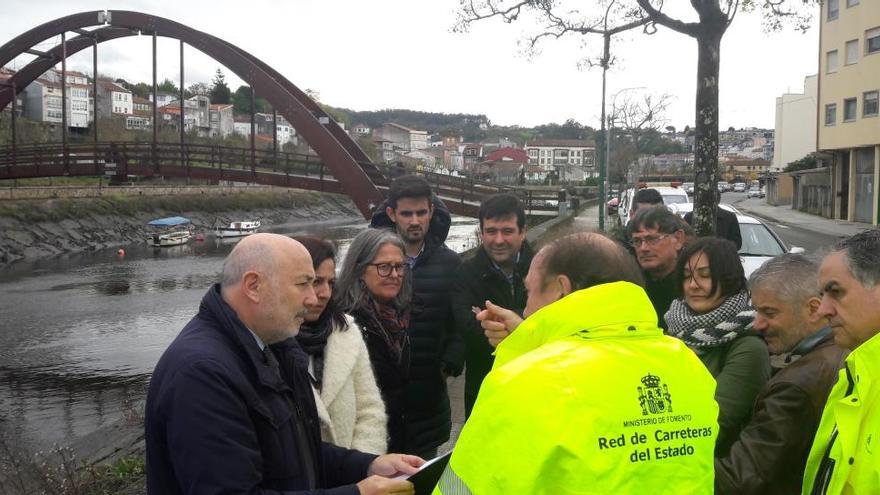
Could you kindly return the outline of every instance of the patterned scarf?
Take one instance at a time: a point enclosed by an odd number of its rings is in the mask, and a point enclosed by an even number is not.
[[[699,349],[719,346],[749,332],[756,313],[750,306],[749,294],[746,290],[742,291],[725,299],[719,307],[705,314],[695,314],[682,299],[674,300],[665,316],[669,334],[680,339],[691,348]]]
[[[407,336],[405,331],[409,325],[409,312],[399,310],[394,306],[390,304],[379,303],[373,299],[374,316],[381,326],[384,331],[386,344],[391,348],[395,355],[399,360],[402,354],[403,347]]]

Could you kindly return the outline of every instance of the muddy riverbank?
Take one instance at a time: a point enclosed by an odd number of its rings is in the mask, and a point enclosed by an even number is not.
[[[232,191],[228,188],[207,189],[203,187],[197,195],[186,189],[181,189],[181,193],[158,196],[134,196],[110,194],[99,197],[10,200],[0,202],[0,264],[122,246],[142,242],[146,231],[146,223],[155,218],[180,215],[190,218],[197,232],[209,232],[215,224],[248,219],[259,219],[268,230],[274,225],[352,222],[363,218],[348,197],[338,195],[282,189],[269,189]]]

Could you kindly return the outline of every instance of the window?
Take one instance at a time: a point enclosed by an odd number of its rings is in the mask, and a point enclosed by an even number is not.
[[[838,19],[839,9],[839,0],[828,0],[827,5],[828,5],[827,16],[827,21],[832,21]]]
[[[846,0],[846,7],[849,8],[854,6],[859,5],[859,0]]]
[[[843,120],[844,122],[853,121],[856,119],[857,111],[857,98],[849,98],[844,100],[844,115]]]
[[[836,121],[836,104],[827,104],[825,107],[825,126],[831,126],[835,125]]]
[[[870,117],[877,116],[880,109],[880,92],[877,90],[876,90],[863,93],[863,117]]]
[[[855,64],[858,60],[859,53],[858,50],[858,40],[851,40],[846,42],[846,49],[845,54],[846,58],[845,63],[846,65]]]
[[[868,54],[874,53],[880,51],[880,27],[878,27],[870,30],[866,31],[865,49],[865,53]]]
[[[826,53],[826,73],[833,73],[837,72],[838,68],[838,54],[837,50],[833,50]]]

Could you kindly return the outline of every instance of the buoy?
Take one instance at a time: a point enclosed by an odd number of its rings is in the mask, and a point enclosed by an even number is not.
[[[124,257],[125,255],[125,250],[121,248],[119,250],[118,248],[117,255],[120,257]]]

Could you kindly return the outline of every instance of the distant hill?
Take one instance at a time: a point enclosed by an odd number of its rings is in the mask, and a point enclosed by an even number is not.
[[[365,124],[373,128],[380,126],[385,123],[393,122],[419,130],[424,130],[429,133],[446,132],[464,133],[468,131],[479,130],[480,123],[490,124],[486,115],[466,114],[450,114],[402,109],[386,109],[375,111],[359,111],[342,108],[335,109],[350,115],[352,124]]]

